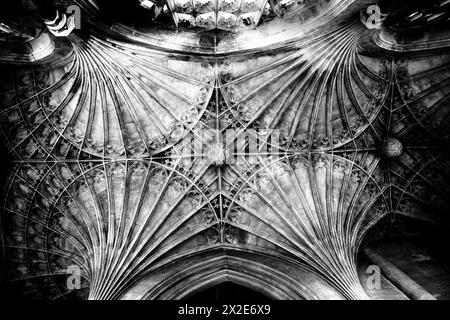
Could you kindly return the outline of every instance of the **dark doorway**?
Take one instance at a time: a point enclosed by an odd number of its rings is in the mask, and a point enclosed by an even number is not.
[[[184,299],[184,301],[191,303],[212,303],[235,302],[245,302],[249,301],[262,302],[268,302],[272,300],[269,297],[246,287],[235,284],[231,282],[225,282],[202,291]]]

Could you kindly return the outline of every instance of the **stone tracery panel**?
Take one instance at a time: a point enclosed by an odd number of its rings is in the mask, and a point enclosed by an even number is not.
[[[438,164],[446,159],[422,147],[440,147],[447,141],[448,55],[400,59],[384,54],[368,54],[360,40],[366,33],[361,25],[350,23],[312,32],[281,50],[256,52],[252,57],[238,54],[224,57],[197,57],[179,52],[163,55],[152,48],[98,33],[73,35],[63,45],[64,59],[33,66],[33,71],[13,68],[13,79],[2,84],[0,117],[3,140],[12,158],[9,180],[6,184],[2,218],[4,243],[13,279],[22,285],[24,294],[33,297],[110,299],[122,297],[128,287],[169,261],[175,261],[186,252],[198,252],[212,248],[257,249],[290,257],[324,278],[347,299],[368,298],[359,283],[356,271],[356,254],[367,230],[386,214],[406,213],[421,216],[427,209],[411,211],[411,201],[423,203],[431,196],[442,213],[448,210],[447,185],[436,172],[443,169]],[[233,165],[218,157],[211,164],[196,158],[187,160],[180,158],[181,140],[188,136],[197,137],[199,130],[212,129],[222,132],[230,128],[240,130],[282,130],[282,145],[277,152],[278,160],[259,154],[260,165],[250,164],[245,157]],[[82,269],[84,291],[67,291],[65,270],[71,265],[78,265]],[[378,150],[391,135],[403,143],[402,152],[391,159],[389,153]],[[219,143],[213,137],[204,142],[212,145]],[[432,155],[431,160],[423,165],[422,160]]]

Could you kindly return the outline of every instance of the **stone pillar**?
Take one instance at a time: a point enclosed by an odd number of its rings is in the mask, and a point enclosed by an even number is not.
[[[374,264],[379,266],[386,278],[399,288],[401,291],[411,299],[416,300],[436,300],[436,298],[427,291],[421,286],[402,271],[378,253],[370,248],[366,248],[363,252],[368,259]]]

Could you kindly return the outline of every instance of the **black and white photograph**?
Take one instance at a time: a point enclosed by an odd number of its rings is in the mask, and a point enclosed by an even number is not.
[[[126,300],[177,301],[166,305],[167,312],[183,319],[248,318],[274,319],[278,301],[321,300],[450,300],[450,0],[2,0],[0,11],[0,291],[1,301],[43,301]]]

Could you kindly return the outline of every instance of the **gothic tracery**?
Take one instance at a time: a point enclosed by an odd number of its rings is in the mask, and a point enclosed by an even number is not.
[[[212,269],[243,282],[246,274],[236,266],[248,263],[255,286],[264,287],[263,271],[294,287],[273,297],[324,299],[297,275],[316,276],[346,299],[368,299],[357,273],[357,256],[367,232],[385,217],[407,215],[435,221],[449,212],[448,158],[450,77],[448,49],[420,55],[402,55],[376,47],[375,32],[351,17],[367,4],[354,1],[316,1],[317,6],[299,17],[291,34],[281,32],[277,43],[267,21],[268,45],[258,47],[241,40],[213,44],[214,48],[188,46],[190,39],[180,44],[167,37],[167,44],[142,30],[118,23],[111,27],[94,23],[99,10],[89,0],[74,1],[90,14],[83,29],[61,39],[52,38],[55,49],[51,55],[28,64],[4,64],[0,92],[2,141],[10,158],[2,205],[3,249],[8,259],[8,272],[28,297],[117,299],[133,292],[138,297],[178,297],[166,288],[178,288],[170,272],[185,273],[176,264],[186,260],[188,267],[213,277]],[[203,142],[213,149],[209,162],[197,157],[183,158],[182,142],[209,129],[222,133],[231,128],[237,136],[249,131],[266,140],[271,155],[256,149],[257,164],[251,163],[244,154],[250,142],[234,149],[237,163],[227,163],[224,142],[213,135]],[[67,267],[78,265],[82,275],[82,290],[71,291],[66,287]],[[280,130],[280,145],[270,144],[271,130]],[[181,4],[177,14],[189,12],[188,1],[166,1]],[[301,22],[315,27],[293,37]],[[292,265],[292,274],[276,269],[281,265]],[[150,283],[143,293],[139,286],[141,281]],[[278,262],[260,262],[263,256]],[[255,258],[240,257],[244,251]]]

